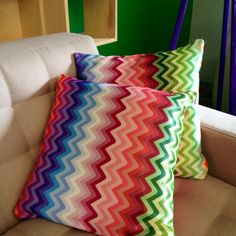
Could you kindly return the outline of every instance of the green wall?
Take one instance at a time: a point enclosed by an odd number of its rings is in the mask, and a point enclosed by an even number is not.
[[[83,4],[83,0],[68,0],[69,17],[70,31],[71,32],[75,33],[79,33],[84,31],[84,21]]]
[[[191,25],[190,40],[194,40],[196,38],[203,38],[205,41],[204,56],[202,64],[201,75],[201,80],[208,83],[213,83],[218,73],[218,67],[220,55],[221,35],[222,26],[223,18],[223,14],[224,0],[214,0],[214,4],[212,4],[212,0],[196,0],[193,4],[192,24]]]
[[[200,77],[202,82],[208,83],[213,90],[212,105],[213,108],[216,108],[217,95],[218,83],[218,78],[220,57],[221,39],[221,35],[223,18],[224,0],[214,0],[214,4],[212,4],[212,0],[198,0],[193,2],[193,9],[191,29],[190,36],[190,40],[193,40],[195,38],[200,37],[205,39],[204,58],[203,56],[202,67],[200,73]],[[225,71],[225,79],[223,92],[222,111],[228,112],[229,108],[229,92],[230,62],[230,39],[228,43],[226,66]],[[229,34],[229,40],[230,38],[230,32]]]
[[[118,40],[117,42],[98,47],[100,54],[106,55],[125,55],[139,53],[154,52],[160,50],[167,50],[169,46],[173,30],[176,20],[181,0],[118,0]],[[70,25],[71,31],[76,33],[83,32],[83,0],[68,0],[70,20]],[[193,0],[189,0],[189,3],[178,46],[187,44],[189,38],[191,21]]]
[[[115,54],[118,55],[124,55],[128,54],[152,52],[160,50],[167,50],[169,46],[173,30],[176,20],[181,0],[118,0],[118,42],[98,47],[100,54],[107,55]],[[191,21],[193,0],[189,0],[189,3],[179,42],[179,46],[187,44],[189,39]]]

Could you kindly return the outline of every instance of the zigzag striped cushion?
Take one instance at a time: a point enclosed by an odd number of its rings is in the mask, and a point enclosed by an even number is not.
[[[173,171],[176,161],[176,155],[183,126],[183,115],[189,99],[185,94],[170,95],[170,94],[143,87],[133,87],[110,84],[103,84],[80,81],[76,78],[63,77],[57,81],[56,95],[36,165],[16,206],[15,213],[18,218],[30,218],[41,217],[100,235],[173,235],[173,188],[174,184]]]
[[[151,54],[141,54],[129,56],[110,56],[106,57],[98,55],[75,53],[75,58],[78,78],[83,80],[100,82],[113,83],[134,86],[141,86],[153,88],[166,91],[172,93],[179,93],[188,92],[195,96],[197,101],[199,86],[199,70],[200,70],[204,44],[203,40],[198,39],[194,43],[178,49],[174,51],[164,52],[159,52]],[[206,176],[208,168],[206,160],[201,152],[200,122],[196,113],[196,108],[194,104],[189,106],[185,116],[183,136],[178,153],[178,159],[175,171],[176,176],[188,178],[202,179]]]

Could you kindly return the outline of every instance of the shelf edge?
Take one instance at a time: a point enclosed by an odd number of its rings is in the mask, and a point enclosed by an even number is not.
[[[96,46],[100,46],[111,43],[115,42],[118,40],[115,38],[94,38],[94,39]]]

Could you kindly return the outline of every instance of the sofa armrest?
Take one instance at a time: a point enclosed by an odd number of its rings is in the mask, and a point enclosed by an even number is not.
[[[221,112],[199,105],[198,108],[201,122],[202,142],[202,150],[209,163],[209,174],[222,180],[235,186],[236,186],[236,117],[225,113]]]

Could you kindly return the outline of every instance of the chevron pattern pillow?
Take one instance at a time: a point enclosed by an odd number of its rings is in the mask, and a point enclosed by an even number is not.
[[[62,77],[57,82],[56,94],[36,165],[28,181],[15,209],[15,213],[18,218],[33,218],[40,217],[100,235],[173,235],[173,188],[174,184],[173,171],[176,161],[176,155],[183,126],[183,115],[190,98],[184,94],[171,95],[171,94],[144,87],[132,87],[118,85],[86,82],[70,77]]]
[[[159,52],[151,54],[141,54],[129,56],[110,56],[106,57],[98,55],[75,53],[75,59],[78,78],[87,81],[91,81],[113,83],[134,86],[140,86],[154,88],[158,90],[163,90],[172,93],[188,93],[195,96],[195,100],[198,100],[199,80],[199,74],[203,53],[204,41],[198,38],[194,43],[178,49],[174,51],[163,52]],[[185,116],[183,136],[181,142],[178,152],[178,159],[175,171],[175,176],[189,178],[202,179],[206,176],[208,168],[206,160],[201,152],[200,122],[197,116],[196,109],[196,104],[191,104],[188,109]]]

